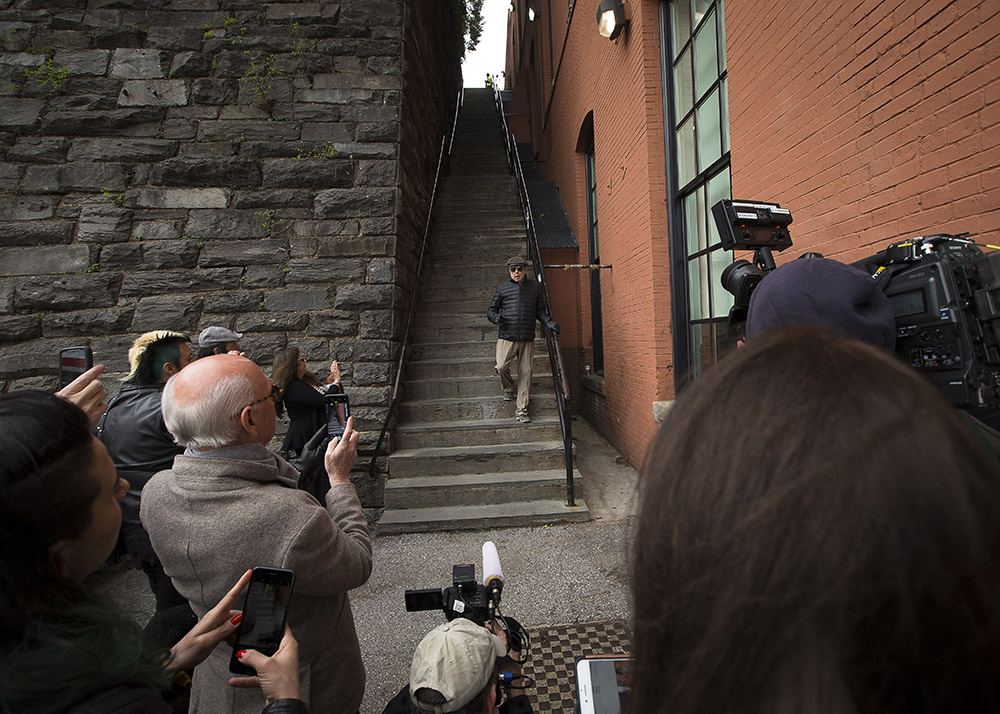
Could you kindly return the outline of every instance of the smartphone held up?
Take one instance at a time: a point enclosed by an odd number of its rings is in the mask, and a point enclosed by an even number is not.
[[[611,656],[597,656],[578,659],[575,667],[578,709],[581,714],[626,714],[630,711],[628,705],[631,686],[632,667],[633,661],[631,657]]]
[[[236,634],[229,666],[230,671],[237,674],[254,676],[256,672],[250,667],[241,663],[236,656],[238,652],[245,649],[254,649],[270,657],[276,652],[283,636],[295,576],[292,570],[260,566],[253,568],[242,613],[243,616]]]
[[[331,437],[342,437],[346,427],[347,421],[350,416],[349,400],[347,394],[343,393],[325,394],[325,403],[327,422],[327,434]]]
[[[59,380],[60,388],[64,388],[71,382],[93,366],[93,353],[89,346],[62,348],[59,355]]]

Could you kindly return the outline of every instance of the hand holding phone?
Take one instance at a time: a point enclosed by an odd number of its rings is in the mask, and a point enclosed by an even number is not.
[[[325,394],[325,405],[327,421],[327,432],[330,437],[342,437],[350,414],[349,399],[346,393]]]
[[[298,670],[298,644],[291,631],[286,624],[282,639],[277,651],[269,657],[254,650],[241,650],[236,653],[240,662],[254,668],[256,677],[230,677],[229,684],[234,687],[253,688],[259,687],[264,693],[266,704],[270,704],[281,699],[301,699],[301,694]]]
[[[353,417],[349,417],[342,437],[338,439],[331,439],[324,456],[324,464],[331,486],[350,482],[350,471],[357,458],[357,447],[359,435],[353,428]]]
[[[81,346],[61,349],[59,355],[59,378],[60,388],[64,388],[93,367],[93,354],[90,346]]]
[[[105,365],[98,364],[91,367],[54,394],[69,401],[82,409],[87,415],[92,426],[96,426],[108,408],[107,393],[99,377],[105,370]]]
[[[253,649],[267,656],[273,655],[277,652],[284,633],[295,572],[285,569],[259,566],[254,568],[248,588],[241,619],[234,643],[229,668],[233,673],[252,676],[256,674],[253,668],[239,661],[238,653],[244,650]]]

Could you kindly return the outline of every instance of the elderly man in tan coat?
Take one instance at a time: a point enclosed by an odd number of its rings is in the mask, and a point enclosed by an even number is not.
[[[176,458],[172,469],[155,474],[143,491],[141,518],[166,572],[200,618],[248,568],[260,565],[291,569],[297,574],[287,621],[299,641],[302,694],[314,712],[358,712],[366,679],[347,591],[364,584],[372,571],[371,541],[364,513],[348,474],[356,458],[357,435],[350,420],[342,439],[333,440],[324,458],[331,485],[325,509],[307,492],[296,489],[297,471],[265,447],[275,433],[275,409],[271,381],[251,360],[235,355],[215,355],[197,361],[170,379],[164,390],[163,411],[166,427],[187,450]],[[195,672],[190,707],[192,714],[259,713],[265,701],[259,690],[233,688],[228,685],[230,648],[223,642]]]

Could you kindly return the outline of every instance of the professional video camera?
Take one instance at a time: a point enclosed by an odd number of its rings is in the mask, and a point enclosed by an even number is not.
[[[974,410],[995,407],[1000,401],[1000,252],[984,254],[976,244],[962,235],[939,234],[902,241],[852,265],[872,275],[892,303],[897,331],[896,351],[905,362],[925,373],[955,406]],[[792,245],[787,227],[792,221],[790,212],[772,203],[722,200],[711,208],[725,249],[756,249],[753,265],[745,260],[736,261],[723,271],[722,284],[736,299],[730,314],[730,326],[745,322],[751,294],[762,278],[775,267],[770,249],[783,250]]]
[[[420,611],[442,609],[449,621],[457,617],[464,617],[478,624],[483,625],[497,616],[504,581],[496,546],[490,541],[483,543],[483,584],[476,581],[474,564],[457,564],[453,566],[452,586],[444,589],[418,589],[405,591],[405,605],[407,611]]]

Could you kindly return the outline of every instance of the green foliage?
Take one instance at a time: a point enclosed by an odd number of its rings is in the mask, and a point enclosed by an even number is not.
[[[269,236],[276,222],[276,211],[273,209],[267,209],[262,211],[257,211],[253,214],[262,218],[262,226]]]
[[[464,36],[468,38],[465,42],[465,49],[468,51],[473,51],[479,43],[483,27],[483,19],[482,12],[483,0],[461,0],[464,6],[463,23],[462,31]]]
[[[123,205],[124,197],[124,193],[118,194],[113,193],[109,188],[105,187],[101,189],[101,194],[107,198],[111,202],[119,207]]]
[[[322,158],[331,159],[336,157],[340,152],[337,150],[332,142],[328,142],[321,146],[315,146],[307,152],[299,151],[294,159],[313,158]]]
[[[49,96],[60,89],[63,84],[67,81],[70,75],[70,70],[64,66],[55,64],[50,56],[42,65],[35,69],[28,68],[24,70],[26,76],[48,92]]]
[[[270,78],[285,74],[275,66],[275,58],[273,54],[267,54],[259,65],[257,60],[251,60],[249,67],[239,81],[243,85],[248,87],[253,94],[252,103],[259,108],[270,111],[275,101],[268,96],[271,89]],[[249,54],[248,50],[244,53]]]

